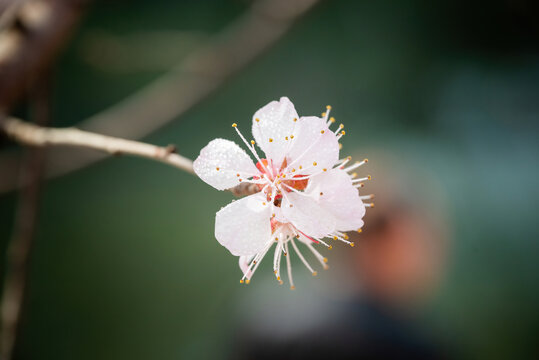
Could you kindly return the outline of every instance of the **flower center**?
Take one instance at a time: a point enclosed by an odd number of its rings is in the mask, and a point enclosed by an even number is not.
[[[262,176],[254,178],[260,179],[263,178],[267,181],[258,185],[260,191],[264,191],[266,193],[268,201],[274,201],[275,206],[280,207],[283,195],[283,191],[287,193],[294,190],[301,191],[305,190],[308,184],[309,180],[305,175],[299,174],[286,173],[287,165],[287,160],[285,159],[279,168],[275,167],[274,164],[265,159],[261,159],[256,165]]]

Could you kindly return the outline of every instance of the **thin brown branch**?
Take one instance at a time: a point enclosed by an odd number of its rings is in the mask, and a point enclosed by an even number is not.
[[[192,160],[175,153],[175,147],[170,145],[166,147],[157,146],[141,142],[103,135],[80,130],[76,128],[47,128],[28,123],[18,119],[11,117],[9,118],[0,119],[0,130],[14,140],[24,145],[39,147],[52,146],[71,146],[92,149],[114,155],[128,155],[140,157],[158,161],[185,171],[194,175]],[[229,190],[236,196],[245,196],[255,193],[259,191],[258,187],[251,184],[241,184]]]
[[[79,124],[79,128],[93,132],[131,139],[139,139],[156,130],[191,109],[224,84],[226,80],[249,64],[284,35],[296,20],[314,5],[318,0],[266,0],[256,1],[248,12],[198,50],[193,53],[172,70],[146,87],[108,109],[87,119]],[[106,157],[102,154],[85,151],[77,151],[67,152],[52,148],[48,155],[47,178],[57,177],[85,167]],[[8,166],[15,163],[12,159],[13,154],[0,154],[0,173],[5,174],[0,179],[0,193],[14,189],[17,185],[12,176],[14,170]]]
[[[37,222],[38,212],[42,181],[44,170],[45,150],[40,148],[30,148],[25,151],[25,159],[21,171],[21,178],[27,185],[21,189],[17,209],[12,236],[8,246],[6,271],[0,309],[2,317],[0,339],[0,353],[3,360],[11,360],[14,356],[14,351],[21,329],[21,320],[24,316],[24,305],[27,291],[28,271]],[[33,92],[31,102],[32,115],[38,125],[47,125],[50,117],[49,90],[48,75],[40,81]]]

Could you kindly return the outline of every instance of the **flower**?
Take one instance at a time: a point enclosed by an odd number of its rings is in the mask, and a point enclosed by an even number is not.
[[[276,278],[282,284],[280,271],[282,255],[286,257],[287,269],[290,286],[294,289],[289,252],[292,247],[311,274],[317,274],[300,251],[295,240],[306,246],[326,270],[328,260],[316,250],[314,246],[320,244],[332,248],[324,239],[328,237],[355,246],[348,239],[347,231],[361,231],[366,205],[362,201],[373,196],[359,196],[357,188],[370,178],[355,179],[356,175],[349,172],[366,163],[367,159],[345,167],[351,161],[350,157],[339,160],[339,140],[345,133],[341,124],[334,132],[328,128],[335,122],[333,117],[329,118],[331,107],[320,117],[299,117],[291,101],[283,96],[279,101],[272,101],[254,114],[252,124],[253,140],[247,141],[236,125],[232,125],[255,159],[256,165],[246,152],[232,141],[221,139],[215,139],[202,149],[199,156],[194,162],[194,171],[204,181],[218,190],[230,189],[241,183],[255,184],[260,191],[231,203],[216,213],[215,238],[234,255],[239,257],[239,265],[244,275],[240,282],[248,283],[262,260],[274,245],[273,267]],[[255,144],[265,153],[265,159],[258,155]]]

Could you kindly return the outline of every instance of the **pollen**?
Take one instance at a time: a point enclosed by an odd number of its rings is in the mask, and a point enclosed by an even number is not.
[[[323,171],[327,171],[326,167],[325,169],[324,167]]]
[[[294,122],[298,122],[296,121],[299,119],[295,118],[293,120]]]
[[[366,158],[363,160],[366,164],[368,161],[368,159]]]
[[[221,169],[218,167],[216,167],[216,170],[219,171]]]
[[[256,122],[260,122],[260,119],[258,118],[255,119]]]
[[[290,288],[291,290],[295,290],[297,288],[295,286],[291,286]]]
[[[285,138],[285,140],[288,140],[289,139],[287,135]]]
[[[367,178],[369,180],[373,179],[372,178],[371,175],[368,175]]]
[[[349,238],[350,237],[346,234],[343,235],[345,236],[343,236],[345,240],[348,240]]]
[[[320,196],[324,195],[323,194],[323,192],[320,192]]]
[[[360,228],[356,230],[359,234],[360,233],[362,232],[362,229]]]
[[[326,112],[324,112],[320,115],[323,117],[327,116],[326,115]]]
[[[316,166],[317,164],[317,162],[313,162],[313,166]]]
[[[318,273],[315,271],[312,273],[312,276],[317,276]]]
[[[321,134],[324,134],[326,132],[323,130],[321,130]]]
[[[337,240],[339,238],[337,236],[333,236],[333,240]]]
[[[250,282],[249,278],[248,280],[247,278],[245,281],[246,284],[249,284]]]
[[[293,139],[294,137],[294,135],[290,135],[290,138]]]
[[[351,247],[354,247],[355,245],[354,241],[353,243],[352,241],[350,244]]]
[[[234,123],[233,122],[232,127],[236,128],[238,126],[236,125],[238,124]]]
[[[235,176],[239,177],[241,175],[239,173]]]
[[[269,142],[273,142],[273,139],[271,138],[269,138]]]
[[[242,280],[241,278],[240,283],[243,284],[244,282],[243,278]]]
[[[343,135],[343,136],[347,133],[344,131],[345,130],[341,131],[341,135]]]
[[[331,117],[330,120],[331,123],[335,123],[335,121],[336,121],[334,117]]]
[[[327,110],[331,110],[333,108],[329,105],[327,105],[326,108]]]
[[[302,166],[300,164],[299,169],[302,169]]]
[[[328,259],[324,257],[323,260],[324,263],[327,263],[328,261]]]
[[[332,250],[332,245],[329,245],[328,249],[331,250]]]
[[[290,171],[295,172],[296,170],[294,168]]]
[[[255,145],[255,141],[253,140],[251,140],[251,144],[254,145]]]

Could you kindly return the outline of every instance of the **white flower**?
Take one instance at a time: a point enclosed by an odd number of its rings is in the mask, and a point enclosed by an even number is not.
[[[280,272],[282,254],[286,257],[289,281],[294,289],[289,252],[290,246],[313,275],[317,274],[302,255],[295,241],[301,242],[310,250],[326,270],[328,260],[315,249],[313,245],[322,244],[331,248],[323,239],[327,237],[355,246],[344,232],[361,230],[366,205],[362,200],[369,197],[360,197],[357,190],[367,178],[355,179],[356,175],[348,173],[366,163],[367,159],[345,168],[351,157],[339,160],[339,140],[344,134],[341,124],[335,132],[328,128],[336,120],[329,118],[330,106],[321,117],[299,117],[293,105],[288,98],[284,97],[277,101],[270,102],[253,115],[252,133],[255,140],[247,141],[235,124],[232,125],[256,160],[256,165],[248,154],[232,141],[221,139],[214,139],[203,149],[194,163],[194,171],[202,180],[219,190],[225,190],[244,182],[256,184],[261,191],[231,203],[216,213],[215,235],[218,241],[234,255],[239,257],[239,264],[244,274],[241,282],[249,282],[261,261],[274,245],[273,267],[277,280],[282,283]],[[266,158],[260,158],[256,151],[255,144],[264,152]]]

